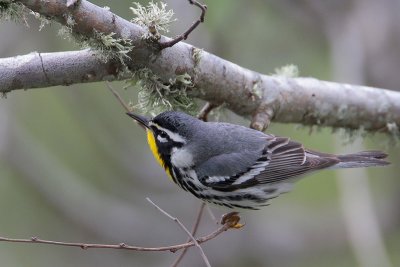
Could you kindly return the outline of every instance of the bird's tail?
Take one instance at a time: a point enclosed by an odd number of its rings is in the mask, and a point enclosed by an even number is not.
[[[339,162],[333,166],[331,167],[334,168],[356,168],[363,167],[380,166],[384,166],[389,164],[391,163],[385,160],[384,159],[388,156],[387,154],[380,151],[364,151],[356,153],[343,155],[337,155]]]

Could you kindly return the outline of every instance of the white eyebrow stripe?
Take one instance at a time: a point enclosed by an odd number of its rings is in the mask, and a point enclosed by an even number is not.
[[[153,122],[149,122],[149,126],[153,126],[157,128],[158,130],[163,131],[169,136],[169,138],[175,142],[182,143],[186,143],[185,139],[183,137],[178,134],[174,133],[169,130],[164,128]]]

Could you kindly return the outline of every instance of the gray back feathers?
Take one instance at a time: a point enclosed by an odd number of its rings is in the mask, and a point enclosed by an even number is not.
[[[188,143],[189,151],[196,151],[194,158],[196,170],[200,178],[204,173],[210,176],[231,176],[245,171],[257,161],[265,147],[268,136],[260,132],[244,127],[226,123],[200,122],[196,132],[193,136],[192,142]]]

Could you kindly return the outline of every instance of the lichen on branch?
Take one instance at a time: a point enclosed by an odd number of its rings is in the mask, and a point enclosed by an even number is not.
[[[166,110],[181,110],[193,114],[195,113],[197,106],[194,101],[194,99],[188,96],[187,91],[194,86],[193,85],[190,75],[186,73],[170,78],[167,83],[163,82],[160,77],[155,74],[148,68],[143,68],[134,72],[133,78],[127,82],[128,86],[126,87],[132,86],[138,90],[138,103],[136,107],[144,113],[148,113],[154,116]]]
[[[115,59],[119,60],[125,66],[125,60],[132,60],[127,54],[133,49],[132,40],[127,38],[116,38],[115,33],[105,34],[94,30],[94,34],[93,39],[96,41],[90,40],[86,41],[86,45],[93,50],[98,52],[100,58],[105,62]]]
[[[156,77],[152,82],[160,85],[157,90],[149,90],[141,95],[141,103],[145,103],[146,95],[152,92],[158,94],[156,100],[150,97],[147,107],[160,102],[166,107],[170,106],[164,97],[170,94],[170,78],[176,76],[176,70],[179,70],[179,74],[188,72],[195,87],[177,91],[172,90],[187,99],[186,90],[196,98],[214,103],[226,103],[226,107],[239,115],[253,118],[258,114],[264,114],[263,118],[282,123],[300,123],[304,125],[317,125],[324,127],[355,129],[363,129],[369,132],[380,132],[398,136],[400,121],[400,93],[377,88],[318,80],[310,77],[294,77],[286,72],[276,75],[266,75],[250,70],[206,52],[194,56],[194,46],[184,43],[156,54],[156,58],[151,57],[155,54],[154,46],[150,46],[142,37],[147,33],[141,26],[129,22],[105,9],[82,0],[73,9],[74,17],[86,18],[78,20],[71,30],[76,34],[92,38],[94,28],[106,35],[116,32],[115,38],[124,38],[123,33],[128,33],[132,40],[134,60],[127,62],[129,69],[148,68]],[[93,57],[93,51],[75,51],[75,53],[61,53],[46,54],[46,60],[28,55],[11,58],[0,59],[0,63],[10,68],[3,68],[3,76],[0,91],[4,92],[20,89],[36,88],[85,82],[130,78],[132,75],[119,75],[124,66],[115,61],[107,65]],[[65,14],[69,12],[64,0],[40,1],[14,0],[15,3],[23,3],[26,7],[66,26]],[[164,43],[173,44],[183,39],[191,31],[186,31],[180,38],[175,38],[173,43],[167,42],[157,43],[159,50],[169,47]],[[12,63],[17,59],[23,59],[32,64],[22,64],[16,69]],[[99,66],[91,69],[96,75],[82,76],[87,71],[88,61],[90,66]],[[60,61],[67,61],[71,64],[63,66],[63,70],[57,70]],[[67,80],[59,78],[60,74],[71,73]],[[202,14],[197,22],[201,22],[206,8],[201,5]],[[41,69],[49,70],[46,77]],[[185,101],[179,101],[183,106],[187,106]],[[0,3],[11,3],[9,1],[0,0]],[[112,23],[112,27],[100,27]],[[197,24],[193,24],[188,30],[192,30]],[[264,119],[263,125],[267,125],[268,120]]]
[[[169,32],[169,27],[172,22],[177,21],[173,17],[174,13],[173,10],[167,10],[167,4],[163,2],[159,2],[155,3],[152,0],[146,7],[141,5],[140,3],[134,2],[135,7],[129,7],[135,16],[131,21],[132,22],[144,27],[147,27],[151,35],[156,37],[158,39],[161,37],[160,32],[166,33]]]
[[[300,74],[298,66],[297,66],[293,64],[289,64],[281,67],[275,68],[275,73],[274,73],[271,75],[278,76],[282,76],[290,78],[294,78],[299,77]]]
[[[121,65],[126,67],[126,62],[132,59],[128,55],[129,51],[130,53],[134,47],[132,44],[132,40],[128,38],[118,38],[114,32],[107,34],[94,30],[91,37],[84,36],[76,33],[71,29],[75,23],[71,17],[70,22],[67,26],[62,26],[58,34],[62,37],[69,40],[74,42],[84,49],[88,48],[92,51],[95,52],[95,56],[103,62],[107,62],[111,60],[116,60],[121,63]]]
[[[1,0],[0,3],[0,21],[12,21],[17,23],[21,23],[28,27],[30,25],[28,25],[26,16],[29,14],[30,10],[20,3],[15,3],[10,0]]]

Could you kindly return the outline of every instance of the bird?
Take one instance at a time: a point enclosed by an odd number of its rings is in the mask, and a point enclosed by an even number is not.
[[[276,136],[243,126],[222,122],[206,122],[185,113],[177,111],[166,111],[152,118],[130,112],[126,113],[147,131],[147,140],[150,148],[156,160],[165,170],[170,179],[180,187],[202,201],[233,210],[257,210],[270,204],[270,200],[290,191],[296,181],[308,174],[325,169],[351,168],[389,165],[389,161],[383,160],[389,155],[380,151],[365,151],[343,155],[337,155],[319,152],[304,148],[302,144],[287,137]]]

